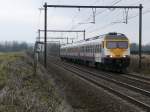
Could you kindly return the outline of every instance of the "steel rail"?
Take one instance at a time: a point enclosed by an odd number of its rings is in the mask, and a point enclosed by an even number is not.
[[[123,76],[123,77],[128,78],[128,79],[136,81],[142,83],[146,85],[150,85],[150,82],[148,82],[142,79],[137,78],[124,75]]]
[[[91,83],[95,84],[95,85],[104,89],[120,97],[120,98],[128,100],[129,102],[134,104],[144,109],[149,110],[150,110],[150,105],[147,104],[143,102],[139,101],[136,99],[130,96],[126,95],[125,95],[122,93],[118,91],[113,89],[113,88],[105,86],[106,85],[101,84],[97,81],[94,79],[88,78],[86,74],[86,76],[84,75],[80,75],[82,74],[78,72],[70,69],[70,65],[69,68],[67,65],[67,67],[63,65],[64,66],[60,66],[60,65],[55,63],[56,66],[61,67],[66,70],[71,72],[75,74],[81,78],[82,78],[90,82]]]
[[[125,75],[127,75],[141,79],[148,81],[150,81],[150,78],[142,76],[137,75],[130,73],[125,73]]]
[[[82,69],[76,66],[72,65],[69,64],[68,67],[73,67],[77,69],[86,73],[88,73],[94,75],[96,77],[98,77],[108,81],[112,82],[116,84],[118,84],[126,88],[133,90],[142,94],[146,96],[150,97],[150,92],[140,88],[133,86],[129,84],[125,83],[112,79],[109,78],[103,75],[104,76],[97,74],[99,73],[95,73],[90,71],[86,69],[86,70],[82,68]],[[109,75],[111,74],[104,73],[104,74]]]

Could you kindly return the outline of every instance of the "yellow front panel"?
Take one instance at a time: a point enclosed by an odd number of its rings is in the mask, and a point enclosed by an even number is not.
[[[115,49],[110,49],[111,56],[114,58],[116,58],[123,57],[125,53],[126,49],[123,49],[117,48]]]

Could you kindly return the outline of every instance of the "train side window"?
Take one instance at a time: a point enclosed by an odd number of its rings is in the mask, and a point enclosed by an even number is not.
[[[95,52],[94,49],[94,45],[92,45],[93,53]]]
[[[100,53],[101,51],[101,44],[99,45],[100,47]]]
[[[86,50],[86,54],[87,52],[87,46],[85,48]]]
[[[82,52],[84,52],[84,46],[82,46]]]
[[[92,50],[91,46],[89,46],[89,47],[90,49],[90,54]]]
[[[102,48],[104,48],[104,41],[102,41]]]
[[[93,50],[93,54],[95,52],[94,45],[92,46]]]
[[[88,46],[86,46],[86,50],[88,53]]]
[[[98,45],[96,45],[96,52],[98,52]]]
[[[97,45],[95,45],[95,51],[97,54]]]
[[[89,51],[91,54],[91,46],[89,46]]]
[[[93,53],[95,53],[94,44],[93,46]]]
[[[95,45],[95,51],[97,54],[97,45]]]

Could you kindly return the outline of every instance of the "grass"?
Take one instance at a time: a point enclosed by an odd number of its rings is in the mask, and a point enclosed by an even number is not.
[[[6,71],[7,71],[4,66],[0,65],[0,90],[4,87],[7,79],[6,73],[7,75]]]
[[[9,64],[10,64],[15,61],[19,58],[22,58],[23,56],[23,54],[19,53],[0,53],[0,90],[4,87],[7,81],[9,70]]]
[[[129,69],[129,71],[141,73],[145,74],[149,74],[150,76],[150,55],[143,55],[142,58],[142,67],[141,71],[138,67],[139,63],[139,59],[138,55],[132,55],[131,57],[131,61]]]
[[[60,104],[61,104],[61,100],[56,92],[56,91],[50,79],[48,78],[49,76],[45,70],[46,69],[41,69],[39,68],[36,75],[33,75],[33,60],[26,55],[27,54],[19,53],[3,53],[5,54],[0,54],[0,87],[1,85],[0,94],[0,112],[35,112],[39,111],[44,112],[49,112],[57,110]]]

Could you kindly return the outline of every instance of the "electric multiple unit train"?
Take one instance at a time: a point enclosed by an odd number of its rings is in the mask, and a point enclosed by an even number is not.
[[[112,32],[107,34],[91,38],[87,39],[83,41],[76,42],[71,44],[68,44],[61,46],[60,51],[60,55],[61,59],[70,60],[75,62],[87,64],[92,63],[94,63],[96,67],[107,70],[114,70],[121,71],[125,69],[129,66],[130,62],[130,46],[128,38],[123,34],[119,33]]]

